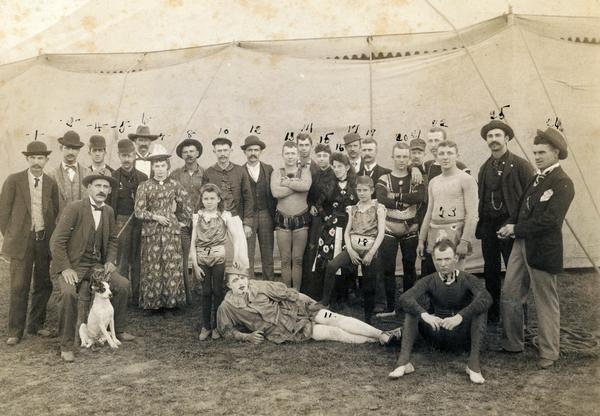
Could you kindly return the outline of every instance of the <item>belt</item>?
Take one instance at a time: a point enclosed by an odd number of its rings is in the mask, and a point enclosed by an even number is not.
[[[31,237],[36,241],[41,241],[45,239],[46,237],[46,230],[42,230],[38,231],[31,231]]]

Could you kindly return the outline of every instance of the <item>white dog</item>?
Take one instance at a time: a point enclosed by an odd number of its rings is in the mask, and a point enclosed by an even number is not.
[[[91,281],[91,289],[94,293],[94,300],[88,316],[87,325],[83,322],[79,329],[79,333],[82,347],[90,348],[96,342],[103,345],[106,340],[111,348],[116,349],[121,343],[116,336],[114,324],[114,310],[110,301],[111,293],[109,285],[106,281],[99,281],[93,278]],[[109,328],[110,332],[106,329]]]

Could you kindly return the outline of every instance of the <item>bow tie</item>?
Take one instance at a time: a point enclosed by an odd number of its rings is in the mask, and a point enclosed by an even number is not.
[[[534,186],[538,186],[545,178],[546,176],[547,175],[539,173],[541,174],[537,174],[534,182]]]
[[[34,188],[37,188],[39,184],[40,180],[39,178],[35,177],[34,180]]]
[[[91,204],[92,208],[96,211],[101,211],[103,210],[103,206],[99,206],[94,204]]]
[[[65,165],[65,169],[70,169],[74,171],[76,170],[76,165]]]

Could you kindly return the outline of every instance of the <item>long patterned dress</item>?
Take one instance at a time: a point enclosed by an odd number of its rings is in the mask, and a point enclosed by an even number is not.
[[[136,195],[135,208],[135,216],[142,220],[140,292],[139,305],[144,309],[172,308],[186,303],[186,296],[183,272],[183,262],[180,235],[180,222],[191,225],[192,210],[189,196],[181,184],[169,177],[162,182],[152,178],[140,184]],[[151,219],[153,215],[161,215],[169,218],[170,223],[167,227]]]

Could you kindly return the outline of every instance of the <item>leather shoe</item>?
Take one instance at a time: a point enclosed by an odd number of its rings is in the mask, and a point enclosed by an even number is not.
[[[75,358],[74,355],[75,354],[71,351],[61,351],[61,357],[63,361],[68,362],[73,362]]]
[[[20,341],[21,340],[17,337],[9,337],[6,342],[7,345],[15,345],[19,343]]]
[[[554,366],[555,361],[553,360],[541,358],[538,362],[538,365],[540,369],[547,369],[553,366]]]
[[[134,341],[136,338],[135,336],[126,332],[122,332],[117,334],[117,338],[121,341],[128,342]]]
[[[45,329],[41,329],[36,332],[36,335],[43,337],[52,337],[53,335],[53,333],[49,330]]]
[[[410,362],[402,366],[397,367],[395,370],[388,374],[389,379],[397,379],[405,375],[405,374],[409,374],[415,371],[414,367]]]

